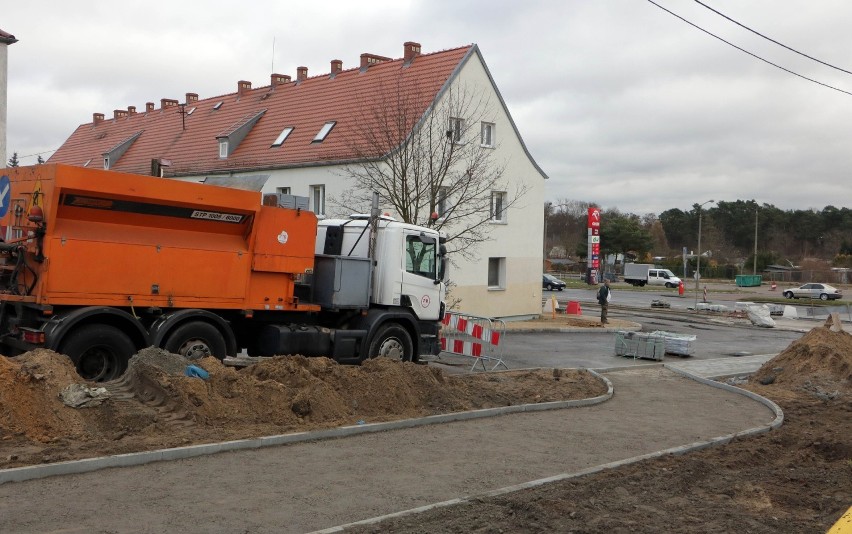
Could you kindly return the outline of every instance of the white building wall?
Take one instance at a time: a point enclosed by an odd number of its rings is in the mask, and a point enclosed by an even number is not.
[[[455,285],[450,298],[462,300],[456,310],[475,315],[506,318],[524,318],[540,314],[542,293],[544,178],[527,156],[481,62],[475,54],[466,64],[455,82],[465,84],[465,90],[474,89],[489,92],[496,131],[495,160],[505,162],[504,183],[503,190],[511,195],[518,181],[527,185],[527,192],[508,211],[506,224],[496,223],[491,225],[490,240],[479,245],[475,252],[476,258],[472,261],[454,260],[458,263],[450,269],[450,277]],[[329,199],[342,195],[351,185],[342,166],[314,166],[309,167],[248,173],[243,174],[270,174],[262,192],[266,194],[278,192],[278,188],[288,187],[292,195],[311,196],[311,186],[325,185],[326,213],[333,216],[349,214],[336,213]],[[505,258],[505,281],[503,288],[488,287],[489,258]],[[479,143],[479,125],[472,128],[473,142]],[[387,206],[381,206],[382,211],[395,215]]]

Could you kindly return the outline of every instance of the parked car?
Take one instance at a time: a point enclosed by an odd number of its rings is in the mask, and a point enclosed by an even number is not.
[[[550,290],[555,290],[562,291],[566,286],[565,282],[549,274],[543,274],[543,278],[542,285],[543,289]]]
[[[783,291],[783,296],[789,299],[808,298],[826,300],[833,300],[842,298],[842,291],[827,284],[817,283],[808,283],[796,288],[787,289]]]

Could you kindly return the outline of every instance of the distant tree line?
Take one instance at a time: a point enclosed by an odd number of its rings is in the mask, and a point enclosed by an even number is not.
[[[723,201],[701,208],[701,237],[702,271],[716,269],[719,277],[731,277],[739,271],[750,272],[756,265],[758,272],[773,264],[791,265],[812,260],[822,260],[836,267],[852,267],[852,209],[827,206],[821,210],[782,210],[770,204],[738,200],[731,202]],[[691,210],[670,209],[658,214],[637,215],[613,209],[601,211],[601,254],[623,254],[628,260],[647,261],[658,258],[657,263],[674,269],[681,265],[684,247],[692,265],[698,246],[699,204],[694,204]],[[563,255],[584,261],[587,250],[587,209],[596,203],[571,200],[545,203],[545,246],[549,254]]]

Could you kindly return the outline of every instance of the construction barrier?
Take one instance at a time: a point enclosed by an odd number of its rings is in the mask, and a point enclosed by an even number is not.
[[[582,314],[580,303],[579,301],[568,301],[566,310],[566,314],[578,315]]]
[[[488,318],[454,312],[447,312],[444,316],[440,339],[442,351],[452,354],[467,356],[474,358],[474,362],[470,370],[472,371],[480,364],[483,371],[494,370],[501,366],[508,369],[502,358],[502,347],[499,340],[505,335],[506,329],[505,322],[499,319]]]

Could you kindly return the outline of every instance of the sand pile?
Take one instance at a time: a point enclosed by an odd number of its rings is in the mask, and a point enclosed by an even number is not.
[[[766,385],[780,385],[786,388],[810,391],[818,396],[835,396],[852,393],[852,334],[845,331],[833,331],[826,326],[812,329],[773,359],[765,363],[751,378],[751,382]]]
[[[86,383],[76,373],[68,357],[46,350],[33,351],[14,358],[0,357],[0,404],[4,408],[0,418],[0,468],[78,458],[286,433],[510,405],[594,397],[606,392],[604,384],[588,372],[571,370],[518,371],[449,376],[437,368],[379,358],[357,366],[340,365],[329,359],[297,356],[275,357],[242,369],[228,367],[212,357],[192,362],[156,348],[147,348],[131,358],[127,372],[120,380],[98,384]],[[60,397],[60,392],[75,384],[105,387],[108,397],[101,404],[85,407],[69,407]],[[185,370],[192,363],[208,371],[208,379],[186,376]]]

